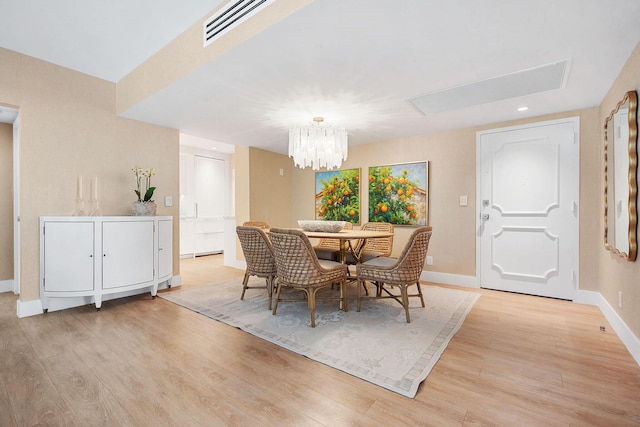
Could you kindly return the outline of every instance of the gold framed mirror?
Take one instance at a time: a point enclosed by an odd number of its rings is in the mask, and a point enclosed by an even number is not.
[[[629,90],[604,122],[604,200],[605,204],[604,215],[604,238],[605,248],[629,261],[635,261],[637,253],[637,93]]]

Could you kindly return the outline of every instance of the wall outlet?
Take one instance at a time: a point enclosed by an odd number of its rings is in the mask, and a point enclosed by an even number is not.
[[[468,204],[468,199],[467,195],[463,195],[459,197],[459,205],[462,206],[467,206]]]
[[[172,200],[172,196],[165,196],[164,201],[164,205],[165,207],[169,207],[173,206]]]
[[[623,307],[623,292],[621,291],[619,291],[618,296],[618,306],[621,310]]]
[[[426,260],[427,265],[433,265],[433,258],[432,256],[428,256],[427,255]]]

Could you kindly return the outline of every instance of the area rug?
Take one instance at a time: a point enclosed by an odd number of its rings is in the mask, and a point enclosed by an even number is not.
[[[420,384],[428,375],[452,338],[459,329],[479,296],[478,293],[421,284],[426,307],[422,308],[418,298],[410,298],[411,323],[407,324],[403,307],[394,300],[364,300],[360,312],[356,311],[355,289],[350,285],[349,312],[339,311],[337,302],[318,302],[316,310],[316,327],[311,329],[309,311],[305,302],[284,302],[279,304],[276,316],[268,310],[268,298],[265,289],[249,289],[241,302],[241,277],[201,287],[167,292],[158,295],[162,298],[232,326],[314,360],[410,398],[414,397]],[[264,280],[251,277],[250,286],[263,284]]]

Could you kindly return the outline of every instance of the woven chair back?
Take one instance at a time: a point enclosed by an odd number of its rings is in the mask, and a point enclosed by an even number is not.
[[[300,285],[305,287],[323,284],[327,282],[327,277],[322,268],[307,236],[301,231],[293,229],[276,229],[270,229],[270,237],[274,250],[277,270],[278,280],[288,285]]]
[[[273,247],[265,232],[260,228],[253,226],[236,226],[236,232],[241,244],[247,266],[247,272],[252,275],[256,275],[260,276],[267,275],[273,275],[277,272]]]
[[[387,271],[378,271],[376,274],[380,280],[386,283],[414,283],[418,282],[423,269],[432,231],[431,227],[418,227],[412,234],[409,239],[394,268]]]
[[[393,234],[392,236],[383,238],[375,238],[367,239],[363,251],[380,253],[380,256],[391,256],[393,245]],[[362,230],[374,231],[393,232],[394,230],[392,224],[383,222],[369,222],[362,225]]]
[[[268,223],[263,221],[245,221],[243,224],[243,226],[249,226],[258,227],[262,229],[269,229],[270,227]]]

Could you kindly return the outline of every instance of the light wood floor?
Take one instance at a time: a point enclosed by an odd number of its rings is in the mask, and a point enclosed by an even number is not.
[[[0,294],[0,426],[29,426],[33,425],[70,426],[241,426],[468,426],[485,425],[518,426],[592,425],[611,426],[640,425],[640,369],[597,308],[564,301],[483,290],[478,290],[482,295],[413,400],[401,396],[288,351],[277,346],[158,298],[145,295],[105,302],[99,313],[92,305],[21,319],[16,319],[16,297],[9,293]],[[226,277],[241,275],[241,271],[223,267],[221,257],[213,256],[181,261],[183,287],[204,285]]]

